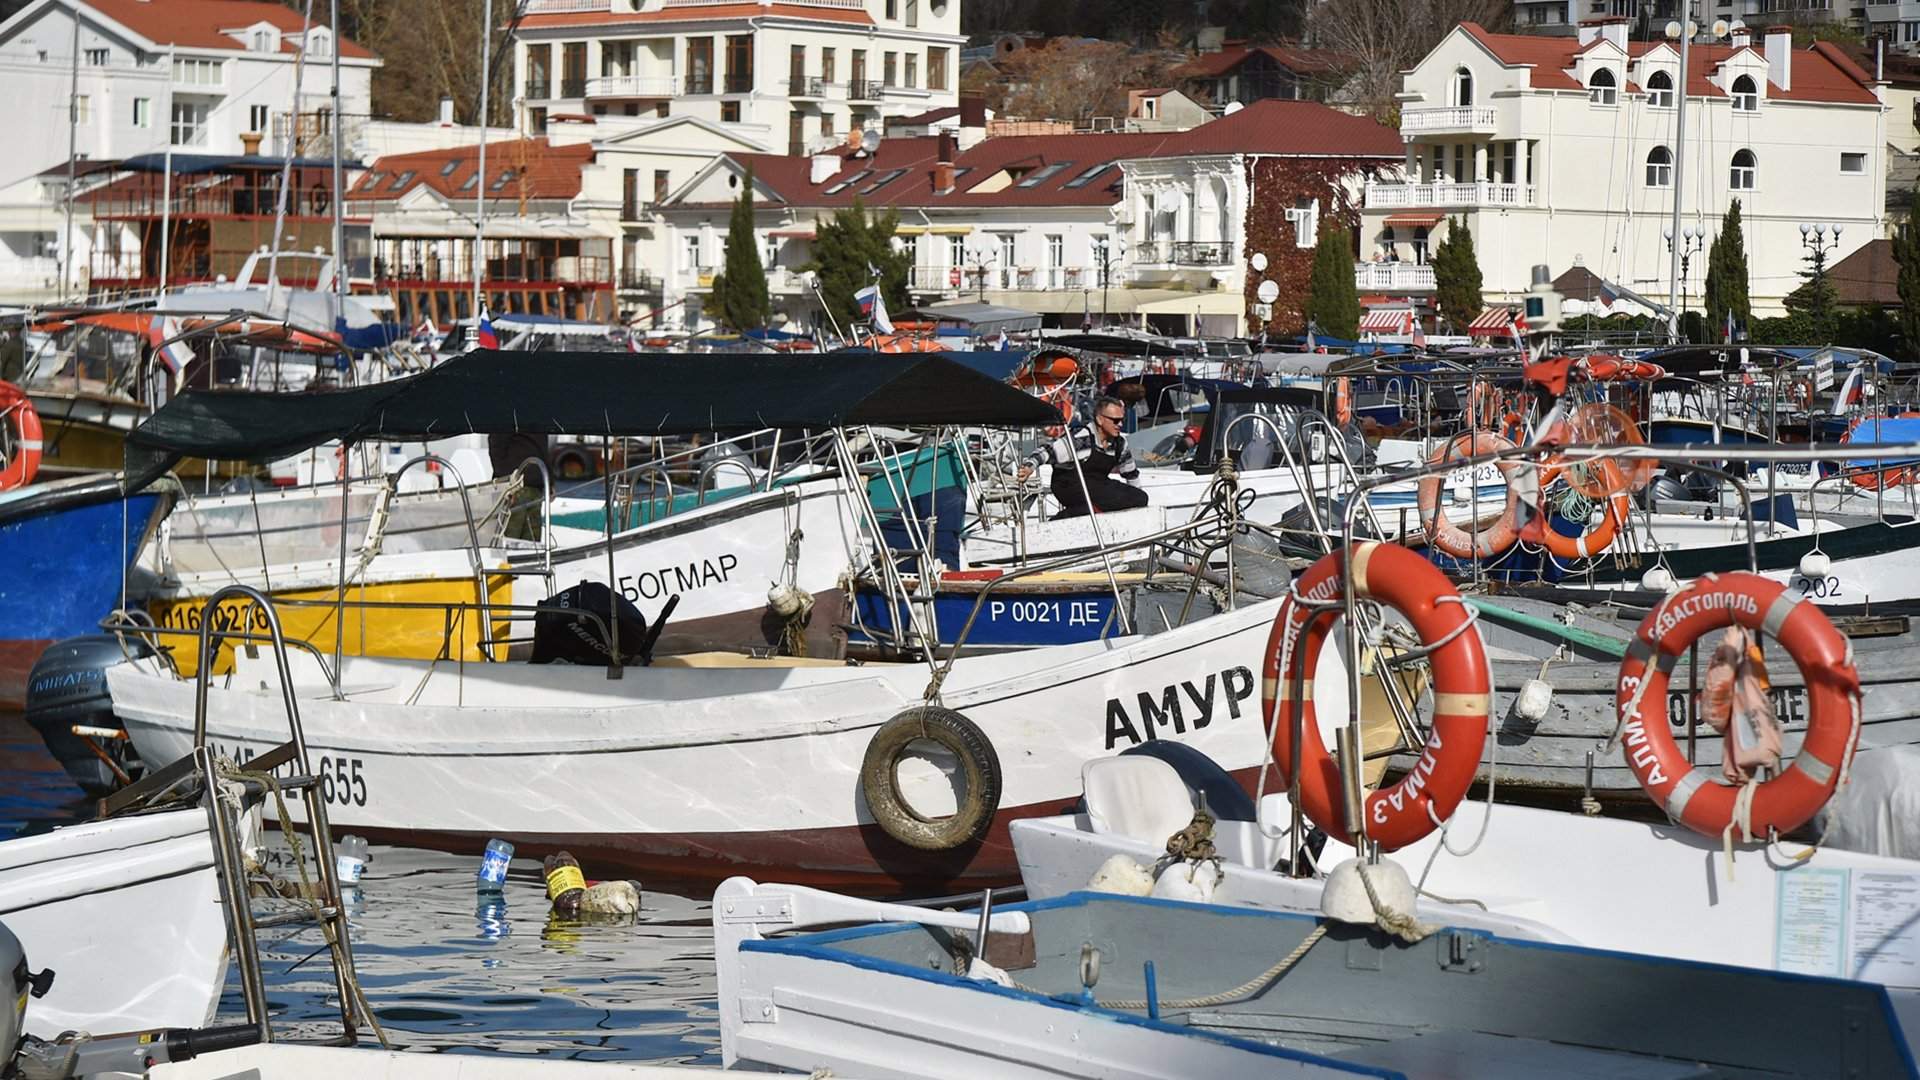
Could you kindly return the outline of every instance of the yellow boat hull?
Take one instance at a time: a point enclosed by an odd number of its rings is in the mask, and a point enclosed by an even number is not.
[[[349,586],[344,611],[343,655],[404,659],[488,660],[481,641],[504,639],[510,631],[505,616],[494,616],[492,633],[481,634],[481,613],[452,606],[476,604],[477,587],[472,578],[435,577]],[[332,656],[336,643],[336,588],[309,588],[270,591],[286,639],[310,642],[322,655]],[[164,632],[156,636],[161,647],[169,650],[181,675],[190,677],[198,673],[198,635],[209,595],[160,598],[149,604],[150,613]],[[263,636],[268,632],[265,617],[244,598],[228,598],[214,611],[214,631],[244,627]],[[488,603],[504,605],[512,602],[511,578],[503,574],[487,575]],[[223,675],[233,670],[233,645],[225,642],[215,653],[212,674]],[[505,658],[505,645],[493,645],[491,659]],[[427,605],[422,607],[392,608],[369,606],[392,603]]]

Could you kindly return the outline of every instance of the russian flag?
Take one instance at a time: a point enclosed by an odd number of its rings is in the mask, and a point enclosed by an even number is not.
[[[862,315],[870,320],[875,330],[880,333],[894,333],[894,327],[887,312],[883,297],[877,285],[871,285],[855,292],[854,297]]]
[[[484,303],[481,307],[476,338],[476,345],[481,348],[496,349],[500,348],[500,343],[492,325],[489,312]]]

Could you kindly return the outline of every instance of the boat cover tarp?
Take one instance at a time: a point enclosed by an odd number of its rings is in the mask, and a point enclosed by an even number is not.
[[[150,483],[184,457],[260,461],[290,456],[335,439],[347,442],[440,438],[464,433],[641,436],[768,428],[817,429],[866,424],[901,426],[978,425],[1029,427],[1057,423],[1058,413],[1041,400],[938,354],[658,354],[476,350],[420,374],[369,386],[294,394],[227,390],[188,390],[148,417],[125,441],[128,490]]]

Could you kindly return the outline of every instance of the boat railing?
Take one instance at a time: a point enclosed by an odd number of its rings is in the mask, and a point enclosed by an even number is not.
[[[469,492],[455,465],[448,459],[430,451],[409,459],[389,475],[385,492],[397,490],[400,481],[406,472],[418,465],[434,464],[451,476],[460,497],[467,532],[469,561],[474,577],[476,596],[480,606],[483,628],[492,624],[487,614],[488,596],[487,574],[482,556],[477,527],[473,516]],[[339,597],[344,600],[346,593],[346,583],[343,535]],[[377,547],[376,535],[379,527],[385,523],[382,513],[369,533],[370,546]],[[336,640],[345,635],[344,611],[336,620]],[[483,650],[482,656],[492,660],[491,650]],[[339,665],[340,649],[336,646],[336,669]]]
[[[746,486],[750,490],[761,482],[761,478],[747,462],[738,457],[729,455],[710,462],[703,466],[698,476],[696,486],[696,506],[704,506],[710,490],[710,484],[721,469],[730,467],[740,470],[746,477]],[[770,480],[773,470],[769,470],[767,475]]]

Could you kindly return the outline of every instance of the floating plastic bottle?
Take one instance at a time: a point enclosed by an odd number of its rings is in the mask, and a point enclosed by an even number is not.
[[[578,914],[586,888],[585,880],[578,861],[567,852],[563,851],[544,859],[548,895],[554,913],[566,917]]]
[[[337,878],[341,884],[345,885],[359,882],[369,861],[369,845],[365,838],[354,835],[346,835],[335,846]]]
[[[488,841],[477,875],[477,887],[480,892],[497,893],[502,891],[515,847],[510,843],[496,838]]]

